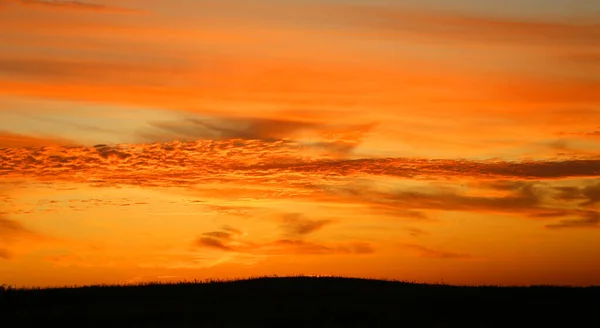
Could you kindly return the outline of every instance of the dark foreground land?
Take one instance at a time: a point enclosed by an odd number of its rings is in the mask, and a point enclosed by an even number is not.
[[[260,278],[227,282],[164,284],[152,284],[136,286],[100,286],[34,290],[12,289],[0,292],[0,327],[263,327],[528,327],[600,327],[600,287],[575,288],[542,286],[536,287],[459,287],[440,285],[429,285],[364,279],[295,277],[291,278]]]

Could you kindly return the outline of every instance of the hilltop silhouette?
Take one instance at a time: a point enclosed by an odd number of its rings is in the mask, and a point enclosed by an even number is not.
[[[600,297],[600,287],[563,287],[543,286],[521,287],[497,287],[491,286],[471,287],[423,284],[378,280],[330,277],[266,277],[232,281],[216,281],[205,283],[186,282],[171,284],[150,283],[131,286],[91,286],[72,288],[28,289],[7,289],[0,294],[0,314],[3,327],[54,326],[67,327],[277,327],[515,327],[574,326],[595,321],[596,305]]]

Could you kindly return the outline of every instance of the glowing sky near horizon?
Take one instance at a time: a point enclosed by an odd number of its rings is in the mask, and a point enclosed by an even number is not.
[[[300,274],[338,275],[463,284],[527,284],[600,285],[600,2],[584,0],[513,0],[509,1],[441,0],[292,0],[288,1],[108,0],[101,1],[0,0],[0,284],[44,286]]]

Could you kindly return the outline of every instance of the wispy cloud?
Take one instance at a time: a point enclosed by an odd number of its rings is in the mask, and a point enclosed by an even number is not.
[[[460,253],[444,251],[434,249],[414,244],[403,244],[404,248],[414,251],[421,257],[427,258],[444,259],[468,259],[473,258],[469,255]]]
[[[600,213],[593,211],[583,211],[580,218],[576,219],[572,219],[562,220],[559,223],[546,225],[547,228],[552,229],[557,229],[580,228],[596,228],[600,227]]]
[[[235,243],[235,245],[231,245],[242,235],[241,231],[230,227],[224,226],[221,231],[215,231],[204,233],[195,241],[196,246],[203,247],[212,248],[224,251],[236,251],[236,249],[240,248],[248,247],[248,244]]]
[[[597,204],[600,200],[600,181],[595,183],[588,184],[581,186],[564,186],[555,188],[556,193],[555,198],[561,200],[569,201],[580,200],[580,206],[588,207]]]
[[[166,142],[174,140],[190,141],[199,140],[229,140],[233,139],[258,140],[269,142],[284,140],[292,141],[310,138],[312,140],[301,142],[304,146],[313,148],[333,154],[348,154],[364,140],[376,124],[372,123],[355,125],[326,123],[306,120],[280,119],[248,118],[209,117],[211,118],[189,118],[178,121],[168,122],[149,122],[149,128],[138,131],[139,137],[146,142]]]
[[[362,29],[366,33],[370,32],[380,36],[399,37],[405,38],[412,36],[417,37],[442,38],[447,41],[463,42],[467,41],[486,42],[523,42],[543,44],[573,44],[588,45],[600,41],[600,35],[597,31],[598,22],[592,23],[561,23],[530,19],[529,20],[487,15],[483,14],[479,15],[471,14],[401,8],[397,6],[385,6],[351,5],[346,4],[323,6],[323,12],[327,12],[330,17],[336,17]]]
[[[202,249],[211,249],[226,252],[246,254],[251,254],[259,256],[273,256],[294,254],[299,255],[351,254],[370,254],[375,252],[374,247],[370,244],[365,242],[323,243],[315,242],[302,239],[303,235],[292,238],[277,239],[269,242],[254,242],[243,239],[239,230],[222,228],[222,230],[205,233],[195,240],[193,246]]]
[[[19,222],[5,217],[1,212],[0,214],[0,259],[11,259],[14,255],[13,248],[15,244],[25,242],[37,242],[47,240],[46,237],[29,229]]]
[[[248,139],[272,141],[290,137],[303,130],[311,130],[317,127],[317,123],[271,119],[195,119],[186,119],[181,122],[151,122],[150,125],[158,129],[163,131],[164,136],[161,141],[168,141],[180,137],[186,137],[191,140],[202,139],[220,140],[233,139]]]
[[[600,126],[596,129],[591,131],[567,132],[561,132],[557,133],[558,135],[563,136],[575,136],[593,138],[600,137]]]
[[[135,13],[142,12],[141,10],[126,8],[124,7],[112,6],[90,2],[81,1],[53,0],[18,0],[12,2],[17,2],[23,4],[23,5],[48,7],[57,9],[74,10],[79,10],[101,12],[124,13]]]
[[[16,238],[25,237],[38,237],[38,235],[32,231],[26,228],[20,223],[16,221],[0,216],[0,239],[6,242]]]
[[[0,131],[0,148],[11,148],[32,147],[55,146],[59,146],[76,145],[76,143],[71,141],[60,138],[52,137],[38,137],[5,132]]]
[[[407,230],[412,237],[418,237],[426,235],[428,235],[429,234],[425,231],[421,229],[412,227],[408,227],[404,229]]]
[[[304,236],[311,234],[320,230],[326,226],[331,224],[334,222],[331,220],[311,220],[303,217],[303,215],[299,213],[292,214],[283,215],[281,228],[287,236],[295,237],[299,237]]]
[[[16,77],[23,80],[53,81],[60,84],[78,82],[82,84],[98,87],[105,85],[121,85],[154,86],[162,84],[171,76],[178,75],[182,77],[186,74],[181,64],[152,65],[140,63],[130,63],[119,61],[100,60],[96,61],[92,60],[57,58],[40,58],[36,56],[15,58],[1,56],[0,61],[0,72]]]
[[[572,226],[585,226],[592,227],[598,225],[597,217],[598,211],[584,208],[591,206],[597,202],[597,185],[593,184],[583,187],[552,187],[540,182],[498,180],[479,184],[479,187],[472,187],[468,190],[471,194],[462,193],[447,187],[443,188],[430,187],[426,190],[401,190],[383,191],[366,187],[347,186],[336,188],[328,188],[328,194],[338,196],[327,200],[331,202],[362,204],[370,208],[380,209],[383,203],[389,215],[396,217],[408,217],[402,213],[430,211],[449,211],[498,214],[510,214],[534,220],[543,220],[562,219],[561,223],[547,225],[547,227],[556,228]],[[556,204],[555,199],[566,200],[567,204]],[[411,235],[416,236],[420,235],[420,230],[411,231]],[[580,203],[573,203],[578,199]]]

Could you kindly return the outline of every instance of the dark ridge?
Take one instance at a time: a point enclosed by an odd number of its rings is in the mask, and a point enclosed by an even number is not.
[[[3,327],[38,327],[42,326],[79,327],[344,327],[511,327],[574,326],[595,321],[596,305],[600,299],[600,287],[558,287],[554,286],[502,287],[489,286],[473,287],[410,283],[394,281],[331,277],[266,277],[232,281],[188,282],[169,284],[151,283],[122,286],[89,286],[73,288],[23,289],[6,288],[0,291],[0,322]]]

